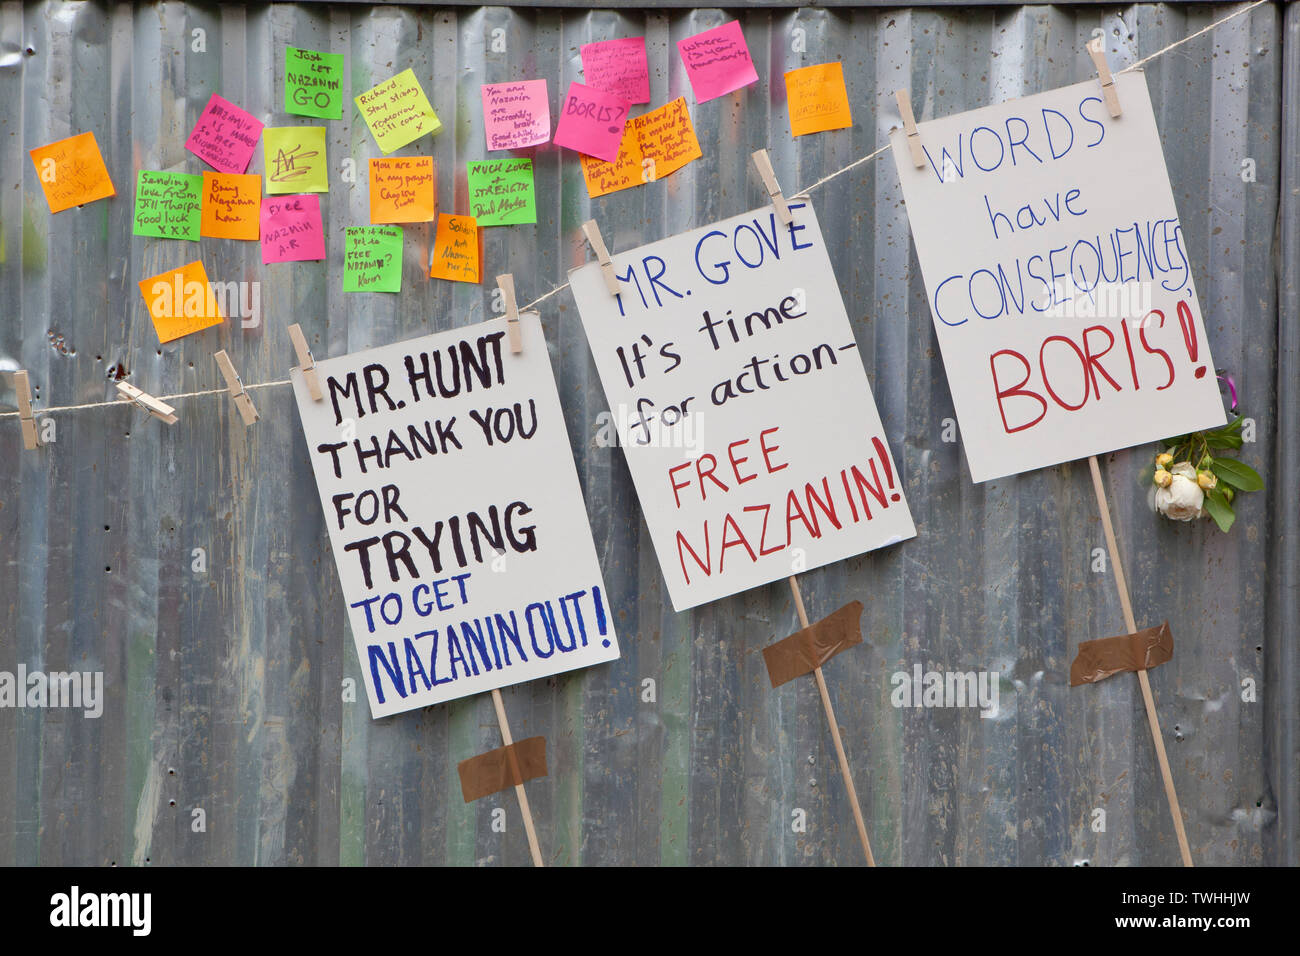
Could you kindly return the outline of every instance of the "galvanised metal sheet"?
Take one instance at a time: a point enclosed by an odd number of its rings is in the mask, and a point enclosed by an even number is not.
[[[892,91],[906,86],[922,119],[1080,81],[1092,71],[1082,46],[1099,29],[1117,69],[1231,13],[1227,5],[626,10],[7,2],[0,5],[0,363],[30,369],[41,407],[108,401],[120,376],[159,396],[219,387],[213,352],[224,347],[248,384],[282,380],[293,358],[285,327],[301,322],[317,355],[334,355],[477,321],[491,313],[491,288],[424,280],[433,230],[409,225],[404,292],[392,297],[341,294],[343,226],[368,221],[364,168],[377,147],[352,108],[327,128],[332,191],[322,198],[330,250],[326,262],[262,266],[256,244],[132,239],[130,206],[136,169],[202,171],[182,143],[212,91],[279,125],[283,47],[293,45],[346,55],[345,100],[409,65],[425,85],[446,129],[402,152],[435,155],[442,210],[465,203],[464,162],[483,156],[480,83],[545,76],[554,108],[579,69],[583,42],[645,34],[655,103],[689,92],[674,42],[738,15],[758,65],[758,85],[691,109],[705,157],[661,182],[589,201],[575,157],[548,147],[536,152],[539,224],[487,231],[486,275],[513,271],[523,302],[554,288],[587,254],[578,226],[593,215],[617,251],[762,204],[748,153],[767,146],[789,194],[883,145],[896,116]],[[0,418],[0,669],[104,671],[106,703],[98,720],[60,709],[0,709],[0,864],[528,863],[513,795],[462,803],[455,764],[500,742],[490,702],[484,696],[376,722],[341,690],[360,677],[291,390],[280,385],[253,392],[263,420],[246,430],[223,394],[176,400],[180,421],[170,428],[125,405],[54,414],[56,442],[23,453],[16,418]],[[878,860],[885,864],[1177,864],[1178,855],[1135,680],[1069,689],[1066,672],[1078,642],[1124,630],[1111,574],[1092,571],[1103,538],[1085,464],[973,486],[944,425],[954,417],[889,156],[837,177],[812,194],[919,531],[917,539],[800,578],[813,617],[862,598],[865,642],[825,668]],[[1202,864],[1297,863],[1297,467],[1300,463],[1297,314],[1300,10],[1267,4],[1148,64],[1148,77],[1216,360],[1233,374],[1258,431],[1243,456],[1269,476],[1269,491],[1244,500],[1232,534],[1155,519],[1136,478],[1147,448],[1109,455],[1103,462],[1140,622],[1172,621],[1178,652],[1151,675],[1194,856]],[[862,860],[813,681],[769,689],[759,649],[797,629],[789,588],[775,584],[683,614],[672,613],[621,452],[599,440],[603,397],[567,291],[544,302],[544,325],[625,654],[619,662],[506,691],[515,736],[546,735],[552,773],[528,786],[545,857],[554,864],[855,864]],[[213,281],[261,282],[261,323],[234,322],[160,347],[135,283],[199,255]],[[96,132],[119,196],[50,218],[27,149],[88,129]],[[790,139],[782,72],[841,59],[855,114],[853,129]],[[892,707],[891,673],[928,669],[997,672],[1000,713]],[[506,833],[491,829],[493,808],[505,808]]]

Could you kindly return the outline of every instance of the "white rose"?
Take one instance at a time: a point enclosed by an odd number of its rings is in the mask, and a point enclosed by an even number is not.
[[[1204,493],[1198,484],[1196,470],[1189,462],[1180,462],[1169,467],[1169,472],[1173,476],[1169,486],[1156,489],[1154,498],[1156,506],[1160,513],[1173,520],[1190,521],[1201,516],[1204,499]]]

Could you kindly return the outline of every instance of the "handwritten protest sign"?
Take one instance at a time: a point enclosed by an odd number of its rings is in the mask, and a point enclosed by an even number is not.
[[[185,144],[185,148],[220,172],[245,174],[264,125],[250,114],[213,93]]]
[[[851,110],[841,62],[834,62],[809,66],[786,72],[784,76],[792,135],[799,136],[817,132],[852,127]]]
[[[521,316],[522,353],[510,353],[504,318],[337,358],[315,360],[326,397],[313,402],[300,370],[291,375],[373,716],[381,717],[618,658],[619,653],[610,606],[594,547],[540,320],[534,313]]]
[[[260,234],[261,177],[257,175],[204,172],[203,177],[200,234],[207,237],[257,241]]]
[[[348,227],[345,232],[345,255],[343,279],[345,292],[400,292],[402,279],[403,231],[399,226],[373,226]]]
[[[611,297],[596,262],[571,271],[569,280],[674,607],[678,611],[915,536],[900,473],[892,458],[814,211],[806,201],[795,201],[793,225],[781,226],[771,205],[612,257],[622,292]]]
[[[471,213],[480,227],[537,223],[532,159],[503,159],[468,163],[467,181]]]
[[[738,21],[730,22],[680,41],[678,47],[697,103],[702,103],[756,82],[758,77]]]
[[[198,175],[140,170],[138,174],[133,219],[133,234],[139,236],[181,239],[199,241],[200,233],[202,177]]]
[[[170,270],[139,282],[138,286],[145,301],[160,341],[164,343],[221,323],[223,317],[201,261],[195,261],[178,269]]]
[[[433,221],[436,210],[436,166],[432,157],[415,157],[371,158],[369,165],[369,187],[370,219],[372,223],[404,223]]]
[[[382,151],[388,153],[407,145],[423,135],[436,133],[443,127],[427,98],[412,69],[407,69],[355,98],[356,104]]]
[[[627,101],[615,95],[574,82],[570,86],[561,109],[561,114],[554,138],[555,143],[611,162],[616,161],[630,106]]]
[[[342,54],[332,54],[286,46],[284,72],[285,112],[289,114],[336,120],[342,119],[342,93],[344,58]]]
[[[904,136],[895,130],[891,142],[971,476],[978,482],[1223,424],[1225,417],[1192,276],[1191,255],[1179,222],[1144,75],[1135,72],[1116,76],[1124,117],[1111,120],[1095,80],[917,125],[928,162],[920,170],[913,165]]]
[[[546,79],[483,85],[481,91],[483,104],[485,133],[488,150],[520,149],[544,143],[549,140],[551,127]]]
[[[66,209],[116,194],[93,133],[86,132],[78,135],[33,149],[29,152],[52,214]]]
[[[328,169],[326,159],[326,131],[324,127],[266,127],[263,132],[266,193],[271,195],[291,193],[328,192]]]
[[[317,260],[324,259],[326,254],[319,199],[315,193],[262,199],[260,230],[263,263]]]
[[[647,56],[644,36],[595,42],[582,45],[580,49],[584,82],[588,86],[614,94],[632,104],[649,103],[651,98]]]
[[[470,216],[439,214],[429,277],[475,283],[480,282],[481,259],[481,239],[475,218]]]
[[[663,178],[702,155],[685,99],[680,97],[655,110],[628,120],[617,162],[611,163],[586,155],[580,157],[584,176],[590,196],[594,198],[606,194]]]

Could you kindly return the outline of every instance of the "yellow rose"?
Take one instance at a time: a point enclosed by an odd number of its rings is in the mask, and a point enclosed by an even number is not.
[[[1162,488],[1168,487],[1172,480],[1172,476],[1167,470],[1158,467],[1155,471],[1153,480],[1156,485]]]

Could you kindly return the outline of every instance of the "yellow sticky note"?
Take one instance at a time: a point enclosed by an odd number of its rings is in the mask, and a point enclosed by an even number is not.
[[[115,196],[115,191],[93,133],[90,131],[31,150],[30,154],[52,214],[102,198]]]
[[[160,341],[164,343],[221,323],[223,317],[201,261],[195,261],[177,269],[171,270],[139,282],[139,288],[148,308]]]
[[[480,283],[481,241],[476,218],[471,216],[441,214],[438,218],[430,277],[473,283]]]
[[[442,125],[422,89],[412,69],[408,69],[358,96],[354,100],[382,151],[388,153],[408,144],[421,136],[438,132]]]
[[[436,208],[435,182],[436,170],[433,157],[372,158],[369,162],[369,188],[370,222],[375,224],[428,222],[434,220]]]
[[[850,127],[852,122],[850,105],[840,62],[813,65],[784,73],[792,135],[797,136],[823,131]]]
[[[328,192],[328,171],[326,161],[326,132],[325,127],[265,127],[263,132],[266,190],[267,195]]]
[[[229,174],[204,171],[203,176],[200,235],[206,237],[257,241],[260,237],[261,177],[255,174]]]
[[[590,197],[594,197],[660,179],[701,157],[702,153],[684,97],[680,97],[655,110],[628,120],[617,161],[611,164],[585,154],[580,157]]]
[[[590,198],[594,198],[635,186],[649,181],[648,170],[643,169],[644,157],[640,147],[640,142],[629,118],[626,125],[617,160],[611,163],[586,154],[579,154],[580,161]]]

